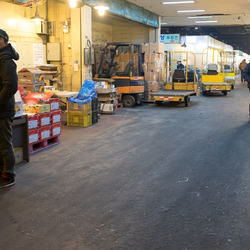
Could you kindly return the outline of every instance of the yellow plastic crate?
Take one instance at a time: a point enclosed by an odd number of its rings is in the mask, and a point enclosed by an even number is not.
[[[82,104],[71,102],[67,102],[67,110],[68,112],[75,111],[79,111],[85,114],[87,114],[91,112],[92,112],[92,100],[90,103],[86,104]]]
[[[67,125],[70,126],[84,127],[88,127],[88,126],[92,125],[92,112],[87,114],[85,114],[78,112],[67,112]]]

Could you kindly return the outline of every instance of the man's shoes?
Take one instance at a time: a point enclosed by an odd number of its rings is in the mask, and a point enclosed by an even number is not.
[[[15,179],[14,174],[8,173],[7,173],[2,172],[2,176],[0,180],[0,189],[3,188],[13,186],[15,183]]]

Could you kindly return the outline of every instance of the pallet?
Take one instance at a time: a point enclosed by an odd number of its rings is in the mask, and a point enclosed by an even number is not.
[[[115,106],[115,110],[119,110],[119,109],[123,108],[123,104],[121,103],[117,103]]]
[[[47,148],[55,145],[60,143],[60,136],[55,136],[57,137],[50,138],[46,140],[44,140],[40,142],[32,144],[29,145],[30,154],[32,154]]]

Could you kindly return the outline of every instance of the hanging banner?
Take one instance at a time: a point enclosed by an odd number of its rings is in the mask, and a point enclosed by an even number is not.
[[[160,37],[160,42],[163,43],[180,43],[180,34],[161,34]]]

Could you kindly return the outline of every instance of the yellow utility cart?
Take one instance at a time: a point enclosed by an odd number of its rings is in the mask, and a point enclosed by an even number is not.
[[[194,53],[187,51],[173,51],[166,53],[165,57],[164,66],[164,75],[163,77],[164,81],[163,88],[161,91],[150,94],[156,105],[158,105],[163,102],[166,101],[183,103],[188,107],[190,100],[190,96],[199,96],[199,91],[196,70],[196,57]],[[177,68],[178,61],[182,61],[182,67]]]
[[[225,53],[223,49],[219,48],[207,48],[203,50],[202,55],[201,79],[201,88],[204,96],[208,93],[213,91],[217,92],[221,92],[225,95],[226,95],[228,94],[226,93],[231,91],[231,84],[224,81],[225,76],[224,73],[224,61]]]

